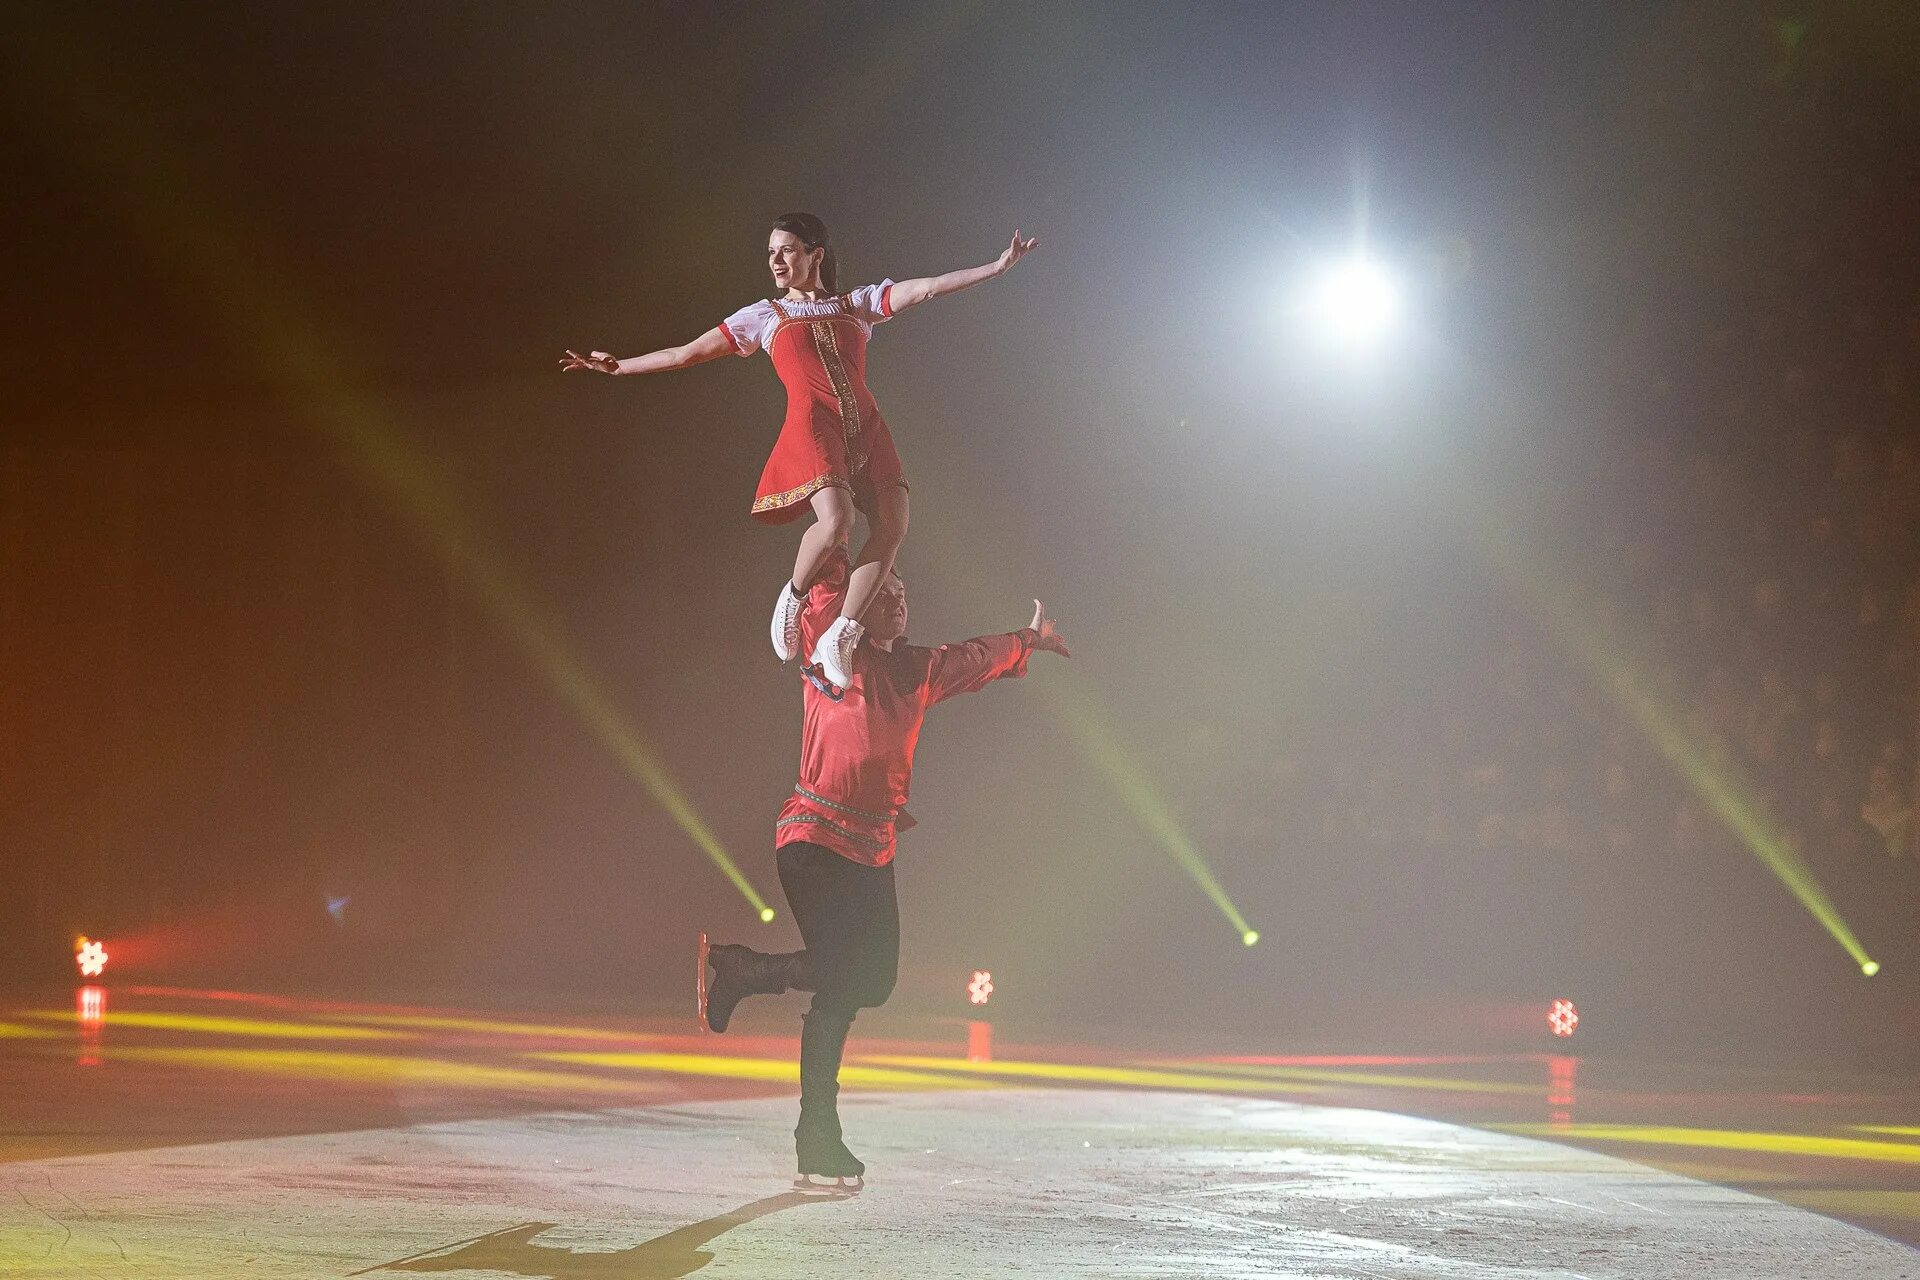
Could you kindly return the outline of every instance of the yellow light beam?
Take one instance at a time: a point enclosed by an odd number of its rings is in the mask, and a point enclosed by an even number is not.
[[[1244,919],[1142,764],[1126,749],[1102,698],[1069,661],[1044,658],[1052,667],[1040,681],[1041,694],[1077,749],[1096,769],[1137,825],[1185,872],[1233,926],[1244,946],[1255,946],[1260,936]],[[1010,516],[992,509],[990,499],[977,497],[972,506],[974,528],[967,534],[975,553],[938,561],[937,573],[969,599],[985,603],[1022,599],[991,580],[981,566],[1000,562],[993,529],[1012,526]]]
[[[349,1053],[310,1050],[116,1045],[105,1053],[111,1060],[155,1063],[203,1069],[265,1074],[327,1083],[552,1092],[584,1092],[631,1095],[637,1091],[633,1081],[571,1072],[505,1067],[411,1056]]]
[[[1081,752],[1096,768],[1136,823],[1165,851],[1224,915],[1246,946],[1253,946],[1259,937],[1231,900],[1148,773],[1124,746],[1112,726],[1112,719],[1093,690],[1074,687],[1064,671],[1052,683],[1047,696]]]
[[[630,1042],[671,1038],[649,1033],[629,1032],[561,1024],[547,1024],[448,1016],[332,1013],[323,1015],[327,1021],[385,1027],[399,1027],[428,1031],[451,1031],[550,1039],[574,1039]]]
[[[104,1025],[115,1030],[132,1028],[242,1037],[332,1040],[387,1040],[407,1038],[407,1033],[369,1028],[172,1013],[122,1012],[106,1014],[102,1020]],[[20,1016],[71,1022],[77,1020],[76,1012],[69,1010],[31,1010]]]
[[[1614,682],[1615,695],[1640,729],[1718,817],[1754,856],[1761,860],[1862,969],[1878,970],[1789,838],[1779,828],[1730,760],[1714,761],[1683,722],[1628,673],[1621,670]]]
[[[1596,1123],[1559,1125],[1541,1124],[1488,1126],[1522,1136],[1678,1146],[1920,1165],[1920,1144],[1825,1137],[1817,1135],[1660,1126]]]
[[[102,190],[125,205],[132,229],[150,243],[157,264],[179,274],[187,286],[217,299],[216,313],[230,322],[237,346],[248,349],[308,418],[308,424],[339,447],[359,475],[447,568],[549,686],[763,917],[771,920],[771,909],[747,881],[649,742],[622,715],[589,667],[497,554],[490,553],[442,469],[403,438],[376,405],[356,390],[356,380],[299,303],[289,273],[275,268],[265,239],[203,192],[142,110],[129,109],[113,80],[71,35],[48,22],[17,24],[14,40],[0,40],[0,55],[18,50],[4,82],[18,86],[29,118],[49,122],[61,151],[89,163]]]
[[[1267,1079],[1330,1083],[1370,1087],[1529,1096],[1537,1096],[1543,1092],[1542,1086],[1447,1077],[1256,1064],[1237,1064],[1207,1062],[1206,1071]],[[1154,1060],[1149,1065],[1160,1067],[1180,1067],[1182,1060]]]
[[[655,1073],[694,1075],[766,1081],[793,1082],[799,1080],[799,1067],[795,1060],[723,1055],[557,1051],[529,1053],[523,1056],[536,1060]],[[886,1089],[945,1089],[982,1087],[976,1082],[933,1073],[849,1064],[842,1067],[839,1080],[845,1086]]]
[[[1315,1086],[1298,1082],[1257,1080],[1231,1076],[1138,1067],[1008,1060],[975,1063],[964,1058],[902,1055],[861,1055],[857,1059],[863,1063],[1002,1078],[1018,1078],[1128,1087],[1220,1092],[1271,1093],[1305,1093],[1320,1092]]]
[[[1651,743],[1713,814],[1788,890],[1869,977],[1878,970],[1785,832],[1769,814],[1761,795],[1730,757],[1718,758],[1673,708],[1674,698],[1652,688],[1652,664],[1636,657],[1638,648],[1620,625],[1609,625],[1588,602],[1563,585],[1578,576],[1547,562],[1542,539],[1526,537],[1517,525],[1497,514],[1490,503],[1483,503],[1467,511],[1468,524],[1488,558],[1520,587],[1546,633],[1614,699],[1644,738]],[[1462,492],[1474,492],[1463,475],[1454,480]]]
[[[1920,1191],[1881,1190],[1868,1188],[1850,1189],[1787,1189],[1775,1193],[1775,1199],[1828,1216],[1857,1221],[1870,1218],[1907,1222],[1920,1222]]]
[[[59,1038],[62,1034],[43,1027],[0,1021],[0,1039],[32,1039]]]

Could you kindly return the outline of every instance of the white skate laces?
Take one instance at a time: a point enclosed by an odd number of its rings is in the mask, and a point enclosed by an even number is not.
[[[853,655],[865,631],[858,621],[850,617],[842,616],[822,635],[811,656],[811,661],[819,666],[826,679],[835,686],[843,690],[850,687]]]
[[[777,656],[783,664],[792,660],[798,652],[801,641],[800,622],[804,599],[794,594],[789,583],[783,583],[772,615],[771,632],[772,645]]]

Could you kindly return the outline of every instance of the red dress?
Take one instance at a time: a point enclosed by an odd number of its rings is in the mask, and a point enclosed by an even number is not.
[[[863,641],[854,653],[852,685],[837,702],[810,680],[803,684],[803,729],[799,781],[776,820],[776,847],[802,841],[826,847],[854,861],[874,867],[893,861],[896,833],[915,825],[905,809],[918,737],[928,708],[957,694],[979,690],[998,678],[1024,676],[1035,638],[1031,629],[929,649],[897,641],[889,652]],[[803,644],[809,649],[838,615],[849,572],[845,554],[836,552],[808,595],[802,616]]]
[[[873,512],[878,487],[907,484],[887,425],[866,383],[866,349],[873,326],[892,317],[889,299],[891,280],[818,301],[767,300],[741,309],[719,326],[741,357],[766,349],[787,392],[787,410],[780,434],[762,474],[750,514],[765,523],[786,523],[805,513],[813,493],[831,485],[849,490],[859,511]]]

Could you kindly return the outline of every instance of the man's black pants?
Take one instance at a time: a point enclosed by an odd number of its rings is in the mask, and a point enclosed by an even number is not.
[[[777,870],[786,898],[802,937],[814,992],[811,1009],[850,1021],[859,1009],[880,1006],[891,996],[898,975],[899,923],[893,866],[872,867],[857,863],[829,849],[808,843],[791,843],[777,850]]]
[[[818,845],[794,842],[777,851],[778,875],[806,948],[792,957],[789,985],[813,988],[813,1000],[803,1022],[800,1059],[801,1109],[796,1141],[840,1141],[841,1130],[837,1112],[838,1076],[846,1040],[858,1009],[881,1006],[892,993],[897,978],[899,931],[893,866],[868,867]]]

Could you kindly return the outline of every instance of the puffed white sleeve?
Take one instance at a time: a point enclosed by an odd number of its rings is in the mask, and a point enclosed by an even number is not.
[[[764,348],[777,321],[777,316],[769,303],[763,300],[741,308],[728,317],[719,326],[731,343],[736,354],[747,357]]]
[[[861,286],[854,289],[847,295],[849,308],[856,317],[869,325],[882,323],[892,318],[890,292],[895,282],[889,277],[877,284]]]

